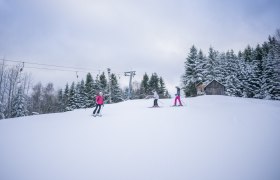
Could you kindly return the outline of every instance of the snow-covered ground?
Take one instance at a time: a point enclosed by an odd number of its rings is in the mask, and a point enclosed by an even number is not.
[[[271,101],[220,96],[202,96],[200,97],[183,99],[185,107],[170,107],[174,99],[160,100],[159,104],[163,108],[146,108],[152,105],[152,100],[136,100],[104,106],[103,117],[91,117],[92,109],[83,109],[70,112],[0,120],[0,180],[7,180],[188,180],[280,180],[280,101]]]

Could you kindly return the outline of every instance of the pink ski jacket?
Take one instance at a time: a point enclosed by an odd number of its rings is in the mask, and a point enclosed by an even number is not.
[[[100,105],[102,105],[104,103],[103,96],[98,95],[97,97],[96,95],[96,103]]]

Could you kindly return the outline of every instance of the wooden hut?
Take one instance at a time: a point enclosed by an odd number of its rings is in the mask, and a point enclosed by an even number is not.
[[[219,81],[214,80],[212,81],[205,86],[204,90],[207,96],[208,95],[225,95],[225,86],[218,82]]]
[[[205,86],[205,83],[204,85],[201,81],[200,83],[196,85],[197,96],[198,95],[204,95],[205,94],[204,90]]]

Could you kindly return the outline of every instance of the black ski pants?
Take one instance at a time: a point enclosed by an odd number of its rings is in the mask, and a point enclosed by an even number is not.
[[[93,114],[95,114],[97,110],[97,114],[99,114],[101,109],[101,104],[96,104],[96,106],[93,112]]]
[[[158,99],[154,99],[154,107],[157,107],[158,105],[158,101],[157,103]]]

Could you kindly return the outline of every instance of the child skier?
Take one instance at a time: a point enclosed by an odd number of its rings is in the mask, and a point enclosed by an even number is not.
[[[174,105],[172,106],[176,106],[177,105],[177,101],[179,101],[179,106],[183,106],[181,102],[180,95],[180,88],[177,86],[176,85],[177,93],[175,94],[175,98]]]
[[[104,105],[104,99],[103,94],[104,93],[100,92],[99,93],[96,97],[96,106],[93,112],[93,116],[100,116],[100,114],[99,114],[101,109],[101,105]],[[96,113],[97,110],[97,115]]]
[[[158,102],[157,102],[159,98],[159,96],[156,91],[155,89],[153,92],[154,93],[153,97],[154,99],[154,103],[153,107],[159,107],[158,104]]]

